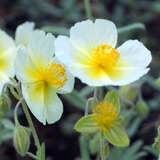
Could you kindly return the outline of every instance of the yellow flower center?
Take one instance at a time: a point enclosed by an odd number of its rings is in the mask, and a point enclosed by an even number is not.
[[[93,50],[93,57],[92,57],[94,62],[98,65],[97,66],[103,69],[108,73],[112,72],[113,68],[116,67],[117,64],[120,57],[120,55],[118,51],[110,46],[106,44],[102,44],[104,45],[101,45],[97,47]]]
[[[93,108],[93,114],[95,114],[95,120],[98,124],[101,130],[105,130],[104,131],[109,129],[113,127],[119,123],[115,121],[118,119],[118,114],[115,107],[114,107],[112,103],[101,102],[99,105],[98,104],[94,110]]]
[[[66,72],[65,68],[60,64],[52,63],[51,64],[50,63],[44,71],[43,68],[40,72],[42,80],[46,82],[46,83],[52,85],[57,87],[55,88],[59,88],[63,87],[63,86],[66,82],[67,81]]]
[[[27,73],[38,81],[44,82],[41,84],[46,85],[50,85],[56,87],[54,88],[59,88],[63,87],[67,80],[66,71],[66,70],[61,64],[51,63],[50,65],[49,63],[47,67],[45,67],[40,65],[39,64],[38,69],[39,70],[35,71],[30,68],[31,69],[27,69]]]

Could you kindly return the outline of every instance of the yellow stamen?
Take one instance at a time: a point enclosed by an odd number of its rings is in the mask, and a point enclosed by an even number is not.
[[[44,76],[44,80],[50,84],[55,85],[53,86],[57,86],[57,88],[61,88],[66,82],[67,81],[66,72],[65,68],[60,64],[52,63],[46,68],[46,73],[45,71],[43,78]]]
[[[38,81],[42,81],[43,83],[41,84],[50,85],[56,88],[60,88],[63,87],[67,80],[66,71],[66,70],[61,64],[51,63],[50,65],[49,63],[47,67],[45,67],[41,65],[37,66],[38,68],[38,70],[33,70],[30,68],[27,69],[27,73],[32,77]]]
[[[104,131],[109,129],[113,127],[119,123],[115,121],[118,119],[118,114],[116,109],[113,105],[112,103],[101,102],[99,105],[98,104],[94,110],[93,108],[93,114],[95,114],[95,120],[98,124],[101,130],[105,130]]]
[[[110,73],[111,73],[118,63],[118,61],[120,57],[120,55],[118,51],[110,46],[106,44],[102,44],[104,45],[101,45],[97,47],[93,50],[93,55],[92,59],[95,63],[96,64],[98,65],[96,66],[102,68],[105,72],[109,74]]]

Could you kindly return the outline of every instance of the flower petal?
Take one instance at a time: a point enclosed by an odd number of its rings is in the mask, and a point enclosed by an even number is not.
[[[100,19],[96,19],[95,24],[95,31],[96,37],[95,35],[96,41],[96,45],[98,46],[103,44],[107,44],[113,47],[114,48],[116,46],[117,42],[118,34],[117,29],[114,23],[108,20]]]
[[[1,83],[0,88],[0,94],[2,90],[4,84],[10,82],[9,77],[14,77],[15,73],[14,64],[17,51],[15,44],[12,38],[4,32],[5,31],[0,30],[0,38],[1,36],[0,41],[0,85]]]
[[[55,89],[45,84],[46,83],[42,81],[40,82],[32,83],[28,83],[22,84],[22,92],[28,106],[33,114],[39,121],[45,125],[46,123],[46,121],[50,124],[55,122],[59,120],[63,112],[63,105],[61,101],[56,94]]]
[[[45,96],[46,113],[46,119],[49,125],[50,124],[55,123],[57,121],[61,118],[63,111],[63,105],[61,101],[58,97],[54,90],[50,88],[49,92],[48,97]]]
[[[145,67],[149,65],[152,59],[151,52],[142,44],[144,43],[142,43],[137,40],[129,40],[127,41],[120,46],[117,50],[120,54],[121,58],[125,59],[130,62],[131,66],[138,67]]]
[[[35,24],[32,22],[26,22],[22,24],[17,27],[16,32],[15,39],[17,44],[27,46],[30,38],[33,32]]]
[[[73,90],[74,86],[74,82],[75,82],[74,78],[68,70],[66,70],[66,72],[67,80],[65,84],[61,89],[60,87],[57,91],[57,93],[64,94],[69,93]],[[54,63],[60,64],[63,66],[65,65],[61,64],[61,63],[55,56],[52,61]]]
[[[4,85],[10,81],[8,76],[4,73],[1,73],[0,71],[0,94],[1,96]]]
[[[22,84],[22,93],[27,104],[30,110],[33,114],[39,121],[45,125],[46,123],[46,115],[44,103],[44,89],[45,88],[41,87],[41,83],[24,83],[26,84]]]
[[[48,64],[51,58],[53,57],[54,53],[54,42],[55,38],[51,33],[45,34],[45,32],[37,30],[37,31],[34,32],[29,42],[28,47],[29,51],[29,55],[34,63],[36,64],[38,61],[38,63],[42,63],[42,65],[44,65]]]
[[[114,48],[117,42],[117,30],[115,25],[110,21],[102,19],[96,19],[95,23],[90,20],[87,20],[77,23],[71,28],[70,33],[70,37],[72,42],[76,47],[83,48],[92,48],[92,49],[98,46],[98,45],[107,44],[112,46]]]
[[[25,47],[21,46],[18,50],[18,53],[16,57],[15,67],[16,71],[16,76],[18,79],[19,80],[23,83],[32,83],[36,81],[36,79],[31,75],[34,75],[32,74],[37,72],[37,70],[30,57],[29,57],[27,49]]]
[[[149,68],[146,68],[150,63],[152,59],[150,51],[140,42],[136,40],[130,40],[126,42],[121,46],[117,49],[120,54],[120,59],[125,62],[121,67],[117,68],[116,67],[116,72],[120,73],[124,73],[124,75],[119,79],[112,79],[113,83],[113,85],[126,85],[133,82],[137,80],[144,75],[149,71]]]

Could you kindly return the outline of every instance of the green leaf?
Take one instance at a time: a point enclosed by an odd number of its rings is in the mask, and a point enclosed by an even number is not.
[[[125,147],[129,145],[129,139],[124,129],[120,126],[116,126],[112,128],[105,131],[104,134],[106,139],[112,144],[119,147]]]
[[[118,28],[118,32],[119,34],[128,32],[134,30],[145,30],[145,25],[142,23],[133,23],[135,24],[131,24],[120,28]]]
[[[94,116],[96,115],[92,114],[81,118],[76,124],[74,128],[76,131],[84,133],[93,133],[97,131],[98,130],[98,126],[96,122],[94,120]]]
[[[3,119],[1,122],[4,127],[10,130],[14,130],[15,127],[12,121],[8,119]]]
[[[109,91],[106,95],[104,99],[105,103],[106,102],[112,103],[115,108],[116,108],[118,113],[119,113],[120,109],[120,103],[119,98],[115,91]]]

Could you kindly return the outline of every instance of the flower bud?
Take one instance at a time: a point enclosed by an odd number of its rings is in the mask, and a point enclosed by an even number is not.
[[[137,111],[140,115],[141,116],[144,118],[146,118],[148,116],[149,110],[147,105],[143,100],[139,100],[136,105],[136,109]]]
[[[9,110],[11,106],[11,102],[10,99],[7,94],[3,94],[0,98],[0,118],[4,118],[6,114]]]
[[[30,132],[29,128],[21,126],[22,125],[18,125],[15,127],[14,134],[14,139],[13,137],[14,145],[16,150],[21,156],[25,156],[29,149],[30,143]]]

